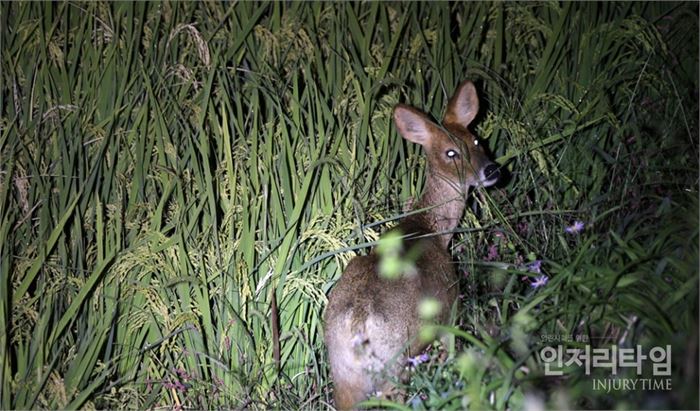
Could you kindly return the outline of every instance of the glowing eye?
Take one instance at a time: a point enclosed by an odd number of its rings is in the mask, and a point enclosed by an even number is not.
[[[474,139],[473,143],[474,143],[475,146],[478,146],[479,145],[479,141],[478,139]]]
[[[453,159],[458,158],[459,154],[454,150],[451,149],[446,152],[446,156],[451,159]]]

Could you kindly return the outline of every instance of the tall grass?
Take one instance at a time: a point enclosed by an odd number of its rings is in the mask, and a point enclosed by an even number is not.
[[[464,276],[459,326],[446,329],[457,337],[457,351],[446,360],[420,365],[408,389],[410,407],[519,409],[543,402],[547,407],[697,407],[698,196],[697,5],[686,3],[240,3],[4,2],[0,4],[1,37],[0,226],[0,408],[322,408],[330,405],[331,392],[322,342],[321,316],[328,293],[352,255],[364,253],[422,189],[423,162],[419,148],[404,144],[392,127],[390,111],[398,101],[415,105],[438,117],[454,87],[466,77],[476,80],[483,101],[477,131],[510,174],[496,190],[476,192],[454,245],[455,257]],[[674,389],[670,392],[618,392],[612,397],[591,391],[590,378],[573,369],[551,387],[537,356],[546,335],[582,335],[600,345],[673,345]],[[280,308],[280,370],[273,359],[272,295]],[[543,288],[531,288],[526,263],[539,260],[550,282]],[[579,235],[563,231],[577,219],[586,223]]]

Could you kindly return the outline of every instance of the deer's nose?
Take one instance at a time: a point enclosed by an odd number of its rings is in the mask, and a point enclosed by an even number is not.
[[[492,162],[483,169],[483,173],[482,180],[485,185],[490,185],[495,183],[500,177],[500,166]]]

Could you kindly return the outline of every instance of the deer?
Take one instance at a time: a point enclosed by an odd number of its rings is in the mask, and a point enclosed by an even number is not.
[[[350,409],[372,396],[401,397],[395,385],[398,379],[405,381],[405,365],[408,358],[423,352],[433,341],[423,341],[417,337],[426,320],[419,315],[419,304],[426,298],[437,300],[440,310],[432,320],[443,325],[449,323],[451,310],[458,297],[458,277],[448,248],[463,213],[469,188],[492,186],[500,178],[500,167],[490,160],[482,144],[468,128],[478,113],[480,101],[472,81],[463,81],[448,102],[441,126],[432,121],[428,115],[410,105],[398,104],[393,111],[393,120],[400,135],[408,141],[422,146],[427,158],[424,191],[412,208],[390,232],[401,235],[401,257],[413,256],[412,264],[395,279],[380,275],[381,256],[374,249],[368,254],[352,258],[329,294],[324,317],[324,336],[334,388],[335,407],[342,410]]]

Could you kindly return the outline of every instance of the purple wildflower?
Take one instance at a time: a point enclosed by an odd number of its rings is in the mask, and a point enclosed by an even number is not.
[[[410,357],[406,359],[411,366],[415,367],[422,363],[427,362],[430,358],[429,354],[424,353],[414,357]]]
[[[534,289],[545,286],[548,283],[549,279],[546,275],[541,275],[537,277],[536,277],[534,281],[530,284]]]
[[[485,261],[493,261],[499,258],[498,245],[496,244],[492,244],[489,248],[488,254],[485,259]]]
[[[525,265],[525,268],[530,272],[538,274],[542,274],[541,270],[542,260],[535,260]]]
[[[573,234],[577,234],[584,230],[585,225],[583,221],[576,220],[573,224],[573,225],[566,227],[565,230],[568,233]]]
[[[185,392],[187,389],[187,387],[179,381],[178,380],[170,381],[167,380],[163,382],[163,386],[167,389],[174,389],[180,392]]]
[[[226,336],[224,340],[224,344],[226,351],[230,351],[231,349],[231,340],[229,336]]]
[[[181,368],[175,368],[174,371],[183,381],[187,381],[192,378],[191,377],[188,373],[188,372]]]

